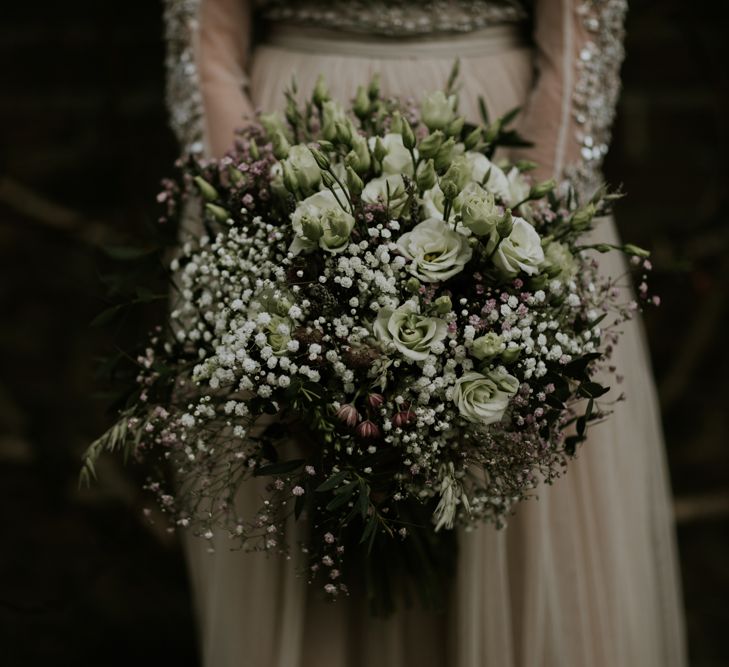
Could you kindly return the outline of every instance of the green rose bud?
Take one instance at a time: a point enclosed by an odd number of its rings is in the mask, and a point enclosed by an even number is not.
[[[370,111],[370,101],[364,86],[358,86],[353,107],[353,111],[358,118],[362,120],[368,116]]]
[[[444,314],[449,313],[452,309],[452,302],[449,296],[444,295],[437,298],[434,303],[435,309],[439,314]]]
[[[503,344],[502,338],[494,332],[489,332],[484,335],[473,340],[471,351],[472,356],[480,360],[485,360],[490,359],[500,354]]]
[[[406,289],[410,292],[414,294],[418,293],[420,291],[421,285],[420,281],[414,277],[410,277],[407,281],[405,285]]]
[[[455,96],[447,97],[443,91],[435,91],[423,99],[421,103],[421,117],[423,122],[431,131],[445,129],[455,119],[455,104],[456,100]]]
[[[416,181],[418,188],[422,191],[429,190],[434,187],[437,177],[432,159],[428,159],[427,161],[420,163],[416,177]]]
[[[501,354],[501,358],[503,362],[509,364],[515,362],[519,358],[521,351],[518,347],[511,347],[513,348],[508,348]]]
[[[210,201],[216,201],[219,197],[217,190],[213,186],[200,176],[195,176],[193,179],[201,195],[205,200]]]
[[[348,166],[346,169],[347,185],[349,190],[352,195],[359,196],[364,188],[364,184],[360,177],[357,174],[354,169]]]
[[[424,158],[433,158],[438,152],[445,138],[443,133],[438,130],[423,139],[418,146],[419,153]]]
[[[280,160],[284,159],[288,156],[290,148],[290,144],[282,132],[278,131],[272,135],[273,152],[275,157]]]

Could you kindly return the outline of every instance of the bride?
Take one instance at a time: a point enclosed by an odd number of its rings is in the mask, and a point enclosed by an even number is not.
[[[186,542],[205,667],[520,667],[671,667],[685,664],[681,607],[667,479],[655,393],[639,324],[629,324],[614,357],[627,401],[617,403],[614,418],[593,428],[568,474],[536,500],[524,502],[504,531],[486,525],[459,538],[459,564],[446,614],[404,609],[388,619],[372,619],[357,595],[330,605],[317,598],[286,560],[229,550],[224,535],[210,554],[209,543],[190,536]],[[598,183],[619,87],[625,0],[268,0],[166,0],[170,110],[173,124],[184,149],[220,157],[232,143],[234,130],[256,109],[273,110],[284,107],[284,90],[295,76],[300,90],[311,90],[321,73],[335,98],[346,101],[377,72],[383,94],[418,99],[423,92],[443,88],[455,58],[460,58],[460,111],[477,119],[477,96],[483,96],[493,117],[521,105],[520,132],[537,144],[528,156],[541,164],[542,176],[570,177],[584,193]],[[239,503],[253,505],[259,491],[250,483],[240,490]],[[616,240],[612,221],[605,221],[597,233],[608,242]],[[605,271],[620,273],[619,258],[605,261]]]

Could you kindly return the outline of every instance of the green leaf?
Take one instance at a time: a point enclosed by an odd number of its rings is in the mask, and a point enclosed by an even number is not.
[[[358,482],[354,481],[339,489],[337,491],[334,497],[326,506],[326,510],[331,511],[335,510],[344,505],[349,501],[353,494],[355,488],[358,484]]]
[[[144,247],[122,246],[103,246],[102,251],[113,259],[121,261],[133,261],[152,254],[159,250],[155,247]]]
[[[501,118],[500,121],[501,126],[504,127],[511,123],[521,111],[521,107],[518,106],[505,113]]]
[[[578,390],[581,395],[587,398],[593,399],[598,398],[609,391],[609,387],[605,387],[595,382],[584,382],[579,386]]]
[[[325,492],[333,489],[341,483],[347,475],[347,471],[341,471],[336,473],[330,477],[324,482],[316,488],[315,492]]]
[[[358,501],[359,511],[361,515],[362,519],[366,519],[370,504],[370,497],[369,499],[370,487],[365,483],[360,481],[360,489]]]
[[[103,326],[112,322],[125,306],[122,304],[118,304],[104,310],[100,313],[91,321],[90,326],[95,327]]]
[[[478,102],[480,115],[483,121],[484,125],[488,126],[490,124],[489,120],[489,116],[486,104],[484,98],[481,96],[478,97]]]
[[[292,472],[303,466],[305,463],[305,459],[296,459],[283,462],[266,465],[256,469],[253,474],[256,476],[267,476],[280,475]]]

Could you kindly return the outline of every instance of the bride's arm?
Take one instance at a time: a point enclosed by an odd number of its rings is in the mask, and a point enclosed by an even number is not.
[[[251,31],[251,9],[248,0],[165,0],[165,15],[167,46],[168,103],[172,125],[184,149],[216,156],[222,155],[232,144],[235,128],[243,124],[244,116],[251,114],[252,106],[245,89],[246,83],[245,67],[250,45]]]
[[[601,181],[600,168],[610,140],[610,132],[620,87],[619,69],[623,59],[624,19],[628,0],[535,0],[534,39],[536,46],[537,81],[519,123],[521,133],[537,145],[529,154],[541,165],[540,176],[570,177],[582,192],[589,192]]]

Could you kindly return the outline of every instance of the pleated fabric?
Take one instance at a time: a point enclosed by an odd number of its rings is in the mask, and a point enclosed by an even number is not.
[[[460,536],[459,564],[447,612],[437,615],[417,609],[401,610],[388,620],[372,619],[359,595],[328,604],[295,573],[302,563],[262,554],[231,551],[227,536],[217,534],[211,542],[189,536],[185,542],[200,627],[202,658],[205,667],[677,667],[685,664],[683,624],[667,471],[654,386],[640,324],[628,323],[613,360],[624,378],[611,395],[624,392],[628,400],[616,404],[613,417],[589,430],[589,437],[564,477],[521,506],[505,530],[486,525]],[[283,109],[283,92],[295,76],[300,91],[310,91],[320,73],[325,76],[332,95],[345,103],[377,72],[385,95],[419,98],[423,92],[444,87],[455,57],[461,55],[460,111],[476,120],[478,95],[484,96],[493,117],[524,103],[533,79],[531,50],[504,44],[497,50],[484,43],[483,55],[439,48],[436,55],[383,54],[374,44],[369,55],[359,45],[356,56],[332,52],[313,39],[303,46],[300,39],[293,44],[260,45],[254,52],[250,70],[250,93],[256,105],[265,110]],[[260,504],[263,488],[257,480],[243,485],[238,498],[241,512],[251,514]],[[601,240],[618,241],[613,221],[604,219],[595,236]],[[625,268],[620,257],[603,256],[604,271],[620,276]]]

